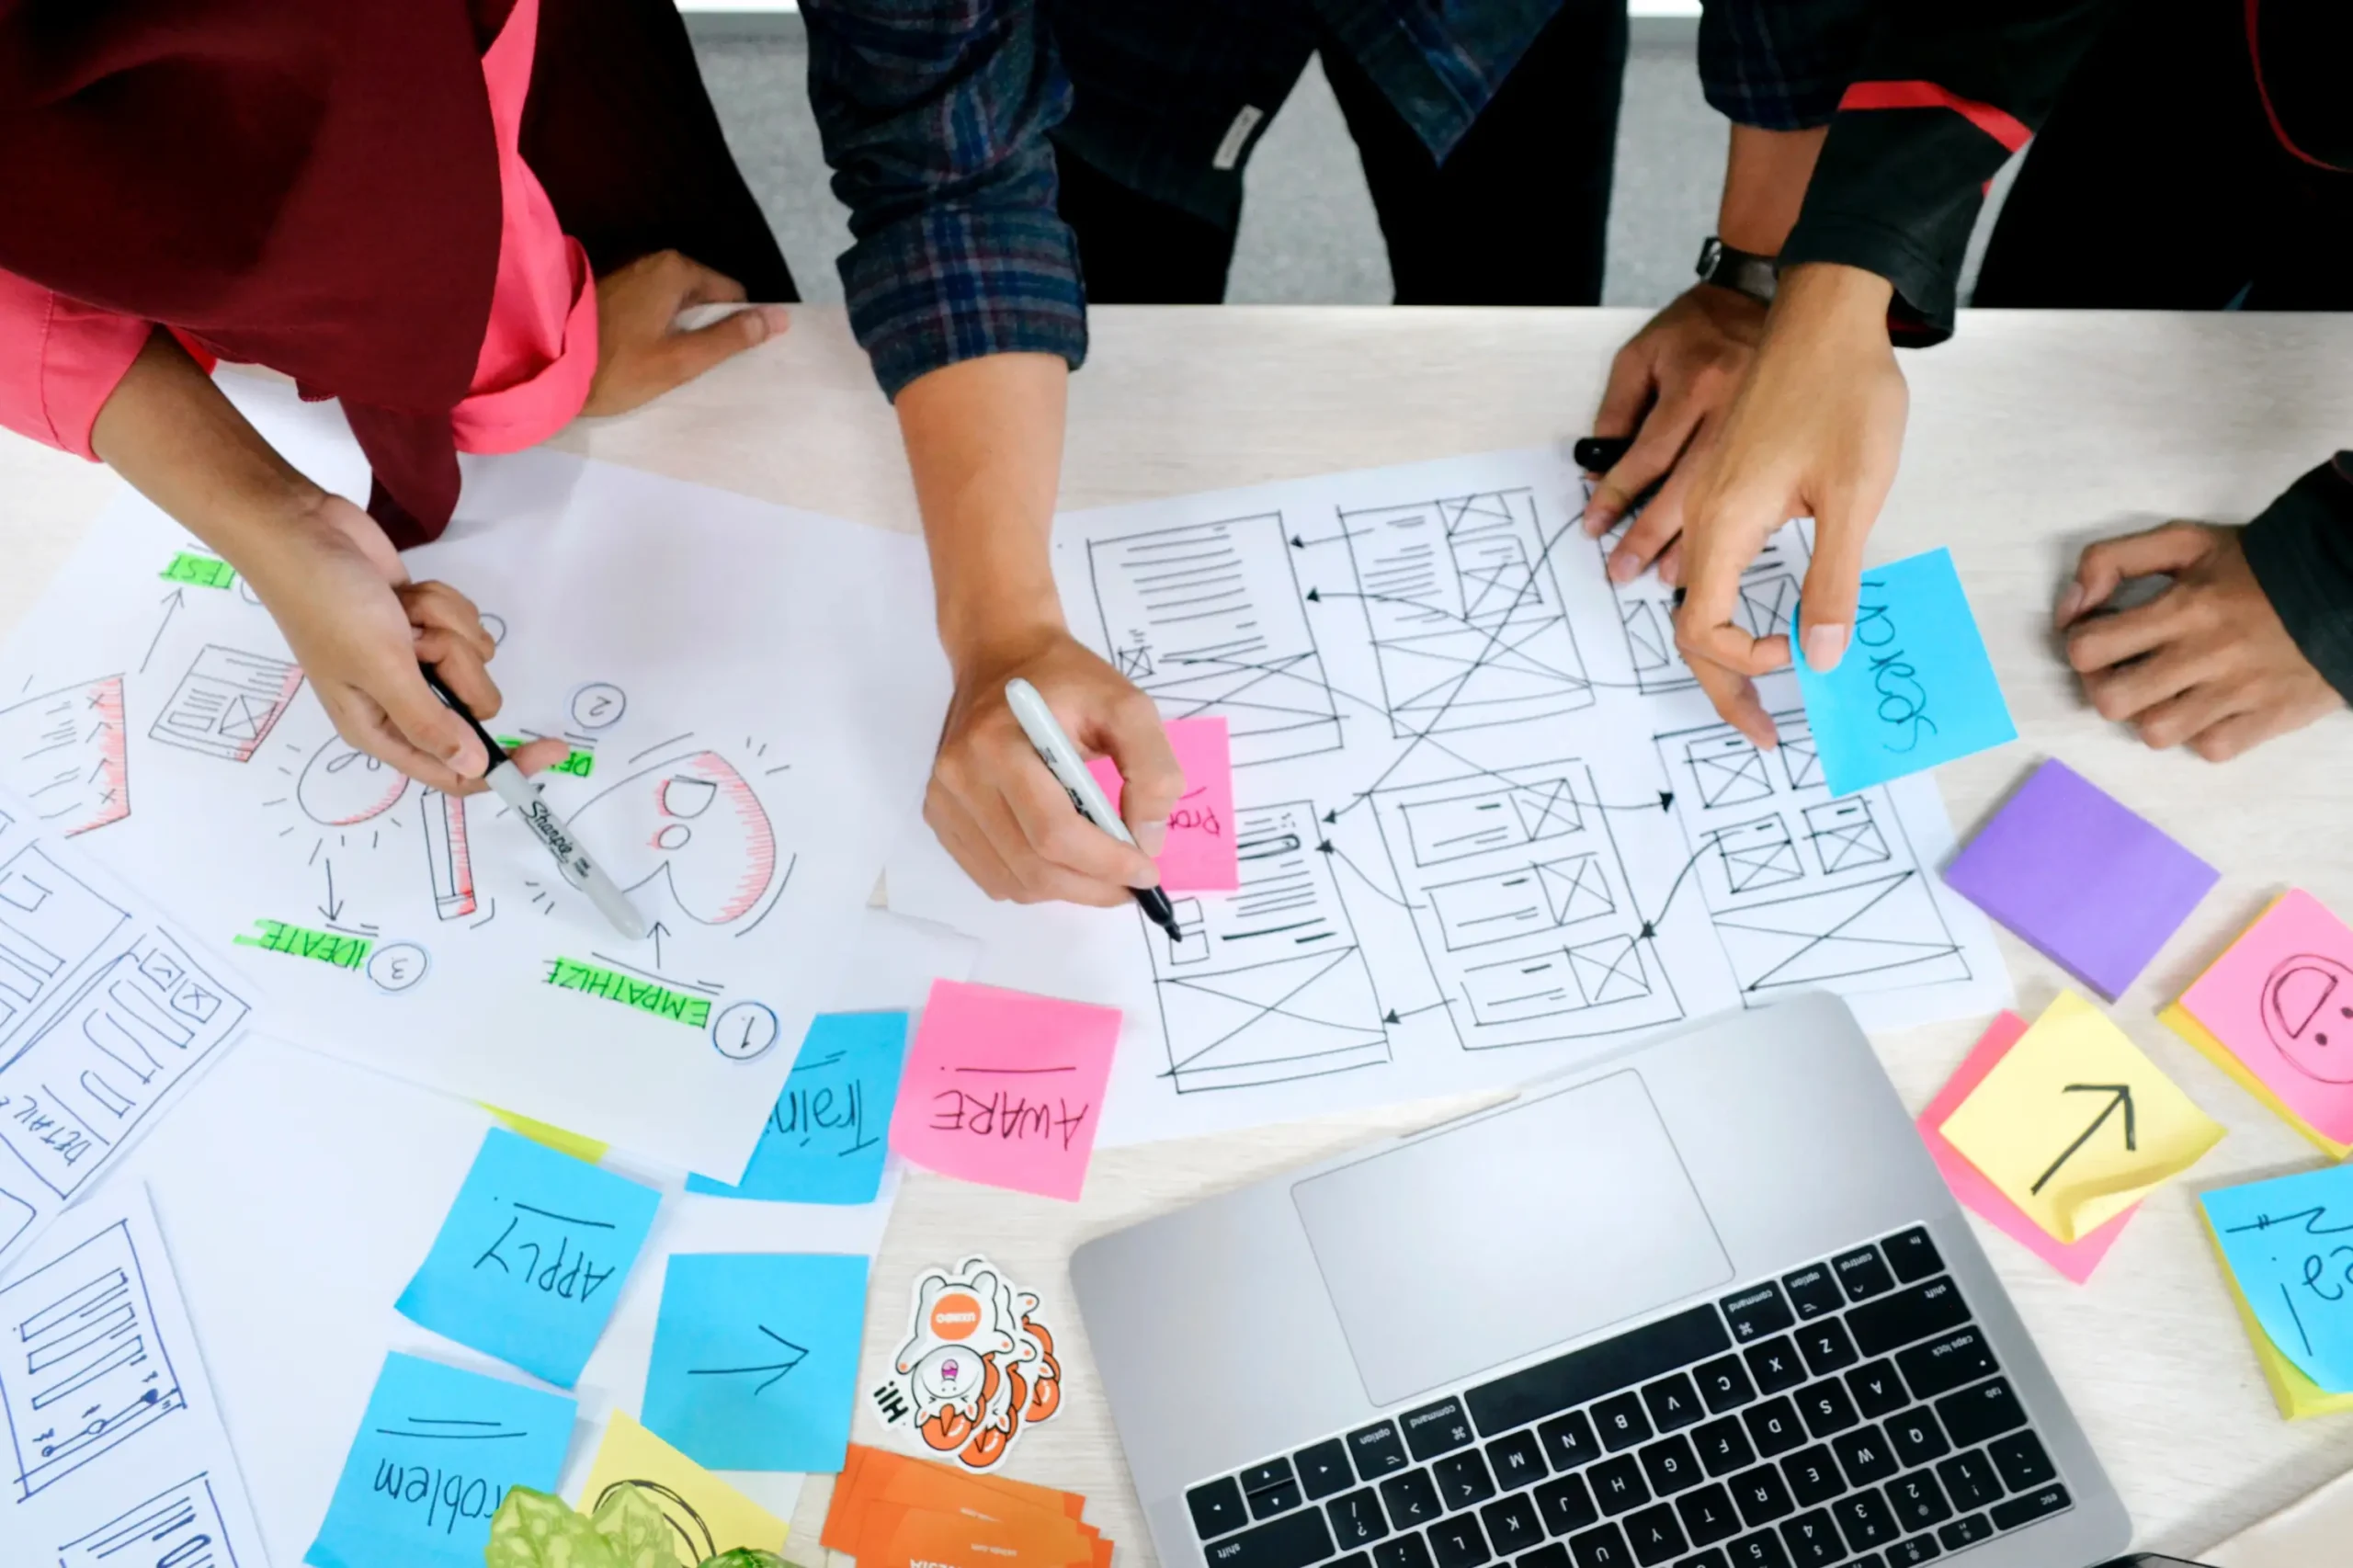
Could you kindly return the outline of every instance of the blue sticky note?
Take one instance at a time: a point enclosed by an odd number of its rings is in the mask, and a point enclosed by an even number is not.
[[[576,1401],[399,1353],[388,1354],[319,1533],[302,1559],[313,1568],[480,1568],[496,1508],[511,1485],[553,1492],[569,1447],[576,1413]]]
[[[2207,1218],[2245,1301],[2275,1347],[2319,1387],[2329,1393],[2353,1393],[2353,1165],[2339,1166],[2211,1191],[2201,1197]]]
[[[1832,795],[1841,796],[2012,741],[2018,735],[1949,551],[1941,548],[1864,573],[1856,619],[1845,655],[1834,671],[1817,674],[1801,655],[1793,661],[1814,744]],[[1794,647],[1797,636],[1795,613],[1790,629]]]
[[[813,1023],[740,1185],[729,1186],[700,1176],[689,1176],[686,1189],[697,1194],[770,1201],[849,1205],[873,1202],[879,1191],[890,1126],[907,1045],[908,1016],[904,1013],[821,1015]]]
[[[400,1312],[419,1324],[563,1387],[573,1387],[608,1321],[659,1206],[660,1193],[507,1131],[492,1128],[428,1255],[395,1305]]]
[[[676,1254],[669,1256],[640,1419],[646,1427],[708,1469],[835,1473],[844,1467],[854,1402],[870,1259],[861,1256]]]

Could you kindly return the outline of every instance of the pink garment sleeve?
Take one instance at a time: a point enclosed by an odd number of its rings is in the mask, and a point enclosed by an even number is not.
[[[7,272],[0,272],[0,425],[38,441],[96,461],[90,437],[98,414],[144,346],[152,330],[151,323],[89,307]]]

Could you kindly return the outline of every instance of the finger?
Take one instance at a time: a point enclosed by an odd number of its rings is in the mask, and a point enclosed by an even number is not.
[[[430,581],[407,585],[397,591],[413,624],[436,627],[459,636],[473,646],[478,658],[486,661],[494,656],[495,643],[483,625],[479,610],[472,601],[444,582]]]
[[[2066,631],[2066,657],[2071,667],[2085,674],[2106,669],[2143,655],[2178,638],[2184,629],[2183,619],[2192,595],[2177,585],[2168,588],[2153,600],[2127,611],[2080,621]]]
[[[1789,637],[1775,629],[1757,636],[1732,619],[1741,577],[1772,525],[1756,526],[1745,519],[1770,517],[1776,521],[1784,509],[1777,500],[1734,496],[1715,503],[1714,526],[1699,532],[1695,527],[1686,532],[1686,582],[1683,601],[1675,617],[1677,642],[1688,664],[1696,669],[1704,661],[1749,677],[1786,667],[1790,658]]]
[[[993,761],[995,785],[1029,853],[1087,881],[1122,888],[1155,886],[1157,870],[1139,848],[1123,844],[1074,811],[1068,794],[1032,751],[1007,745]],[[1017,876],[1025,873],[1021,863],[1007,856]]]
[[[1031,843],[1003,794],[993,791],[979,799],[967,798],[963,802],[987,842],[1002,859],[1015,885],[1014,900],[1024,903],[1066,902],[1102,907],[1115,907],[1129,901],[1132,890],[1121,880],[1086,877],[1044,857]],[[1126,848],[1087,824],[1073,812],[1068,812],[1074,824],[1119,849]]]
[[[1810,668],[1819,673],[1835,669],[1843,658],[1856,628],[1864,548],[1870,519],[1849,506],[1826,507],[1817,520],[1813,553],[1801,590],[1799,643]]]
[[[2203,559],[2215,547],[2215,533],[2194,523],[2174,522],[2152,529],[2096,542],[2082,552],[2074,580],[2063,593],[2053,614],[2058,627],[2063,630],[2086,612],[2106,603],[2125,580],[2135,577],[2179,574]]]
[[[478,721],[494,717],[502,706],[502,695],[472,646],[444,631],[435,629],[417,632],[414,638],[417,660],[430,666]]]
[[[1592,435],[1607,438],[1621,438],[1634,433],[1656,390],[1655,358],[1649,334],[1639,334],[1621,347],[1613,358],[1602,398],[1593,423]]]
[[[2193,688],[2208,672],[2200,659],[2181,651],[2177,646],[2169,646],[2148,658],[2119,668],[2096,672],[2084,676],[2084,686],[2095,710],[2105,719],[2120,722],[2138,718],[2166,700]]]
[[[2308,718],[2290,709],[2277,706],[2235,714],[2218,722],[2190,740],[2190,749],[2209,762],[2224,762],[2269,740],[2301,726]]]
[[[989,898],[998,901],[1011,901],[1018,888],[1001,858],[984,838],[956,798],[935,779],[927,791],[924,815],[943,846]]]
[[[521,746],[508,749],[508,757],[522,773],[529,775],[539,772],[566,759],[571,753],[569,743],[557,739],[539,738],[528,741]]]
[[[783,333],[789,324],[789,314],[782,306],[764,305],[737,312],[695,331],[675,333],[664,339],[659,350],[667,384],[676,386],[702,375],[728,358],[756,347]]]
[[[680,254],[678,260],[685,269],[681,277],[681,306],[709,303],[739,303],[748,299],[744,286],[732,278]]]
[[[470,727],[432,692],[414,663],[395,663],[358,688],[381,710],[392,727],[407,744],[443,767],[468,779],[479,779],[489,767],[486,753]]]
[[[1661,551],[1671,549],[1682,532],[1690,469],[1688,462],[1681,461],[1620,538],[1607,564],[1608,574],[1614,582],[1630,581],[1655,558],[1665,562]],[[1662,581],[1670,582],[1662,570]]]
[[[1778,730],[1761,701],[1753,681],[1744,675],[1704,661],[1691,661],[1692,673],[1719,714],[1761,750],[1772,750],[1779,746]]]
[[[1679,536],[1677,540],[1669,544],[1658,558],[1657,573],[1660,582],[1671,587],[1677,585],[1681,578],[1683,567],[1683,547]]]
[[[479,779],[463,778],[448,766],[415,746],[393,726],[381,706],[363,690],[345,686],[320,686],[317,692],[339,734],[347,744],[383,762],[426,787],[453,795],[472,794],[483,788]]]
[[[2240,694],[2222,682],[2210,680],[2195,683],[2184,691],[2150,706],[2134,721],[2134,728],[2145,744],[2161,751],[2184,744],[2240,711],[2245,706]]]
[[[1673,469],[1699,425],[1701,411],[1691,400],[1679,398],[1660,403],[1651,410],[1624,457],[1600,480],[1587,504],[1584,521],[1588,535],[1597,537],[1608,531],[1640,498],[1643,493]],[[1609,562],[1613,581],[1628,581],[1640,571],[1640,562],[1621,570],[1617,557],[1626,551],[1622,542]]]
[[[1099,724],[1086,729],[1086,743],[1112,758],[1122,778],[1121,815],[1145,857],[1156,856],[1165,844],[1168,820],[1187,784],[1155,704],[1140,691],[1132,688],[1111,705]]]

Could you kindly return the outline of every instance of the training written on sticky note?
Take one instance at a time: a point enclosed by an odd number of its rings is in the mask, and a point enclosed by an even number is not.
[[[2353,1167],[2336,1167],[2211,1191],[2201,1197],[2206,1219],[2245,1305],[2270,1346],[2323,1394],[2353,1394]]]
[[[2353,1153],[2353,932],[2308,892],[2293,889],[2278,899],[2160,1017],[2282,1117],[2337,1159]]]
[[[1122,1017],[1118,1010],[982,985],[939,980],[933,987],[911,1051],[891,1130],[892,1147],[920,1166],[961,1179],[1072,1200],[1080,1197]]]
[[[1186,784],[1169,816],[1166,843],[1155,859],[1164,888],[1171,892],[1233,892],[1240,886],[1234,834],[1233,782],[1227,721],[1220,716],[1171,721],[1164,726]],[[1121,801],[1122,781],[1111,758],[1089,761],[1088,768],[1116,812]]]
[[[1828,787],[1834,796],[1844,795],[2014,740],[2017,733],[1949,551],[1942,548],[1864,573],[1854,625],[1842,661],[1831,671],[1818,673],[1801,656],[1794,661],[1803,702]],[[1793,612],[1790,633],[1794,644],[1797,622]]]
[[[605,1328],[659,1207],[660,1193],[506,1130],[492,1128],[429,1253],[396,1304],[399,1312],[419,1324],[563,1387],[573,1387]]]
[[[2074,993],[2062,993],[1940,1127],[1945,1139],[2040,1227],[2061,1243],[2074,1244],[2129,1209],[2153,1187],[2188,1168],[2220,1140],[2223,1132],[2097,1007]]]
[[[741,1183],[731,1187],[699,1175],[688,1177],[687,1190],[703,1195],[778,1202],[853,1205],[873,1202],[881,1182],[889,1130],[907,1046],[908,1016],[903,1012],[822,1015],[813,1021]]]

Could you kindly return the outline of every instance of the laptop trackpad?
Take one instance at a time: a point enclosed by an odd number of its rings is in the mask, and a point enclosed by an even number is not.
[[[1732,1266],[1640,1074],[1630,1069],[1294,1185],[1293,1198],[1371,1403],[1384,1406],[1731,1280]]]

